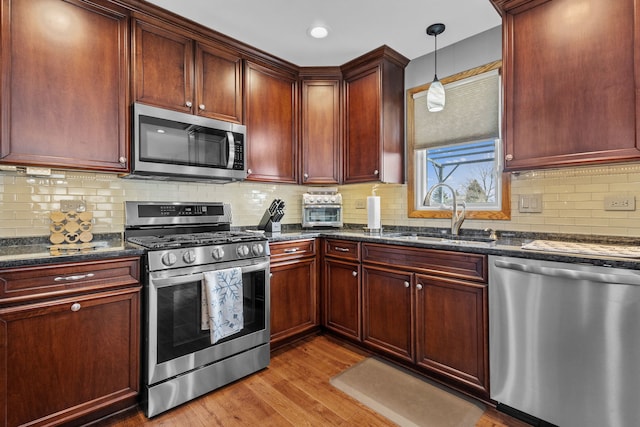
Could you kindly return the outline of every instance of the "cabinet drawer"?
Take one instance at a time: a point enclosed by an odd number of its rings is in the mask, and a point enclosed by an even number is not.
[[[294,258],[298,258],[310,256],[315,256],[316,252],[315,239],[306,239],[304,240],[300,240],[272,243],[270,245],[271,258],[272,262],[277,262]]]
[[[139,258],[135,257],[96,261],[58,264],[41,266],[15,268],[0,270],[0,304],[4,305],[10,303],[43,298],[57,297],[80,292],[89,292],[112,288],[136,285],[139,281]]]
[[[487,256],[482,254],[465,253],[441,250],[402,247],[390,245],[364,243],[362,250],[362,258],[364,263],[371,263],[385,265],[395,265],[404,267],[415,271],[482,282],[487,282],[488,275],[487,264]]]
[[[326,239],[325,242],[324,251],[325,255],[338,258],[353,260],[360,260],[360,246],[359,242],[342,240]]]

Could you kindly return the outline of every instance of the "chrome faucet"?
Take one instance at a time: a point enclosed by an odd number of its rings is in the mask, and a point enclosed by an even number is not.
[[[453,201],[451,209],[452,209],[451,226],[451,235],[459,235],[459,230],[465,218],[466,206],[465,202],[458,203],[457,201],[455,192],[453,188],[447,184],[443,183],[437,183],[430,188],[427,193],[425,197],[423,202],[423,206],[430,206],[430,200],[433,193],[435,189],[442,187],[447,188],[451,192]],[[458,212],[458,204],[463,208]]]

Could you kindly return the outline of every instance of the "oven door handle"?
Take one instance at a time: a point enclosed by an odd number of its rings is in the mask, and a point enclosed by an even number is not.
[[[151,282],[155,288],[161,288],[169,286],[173,286],[196,281],[203,281],[205,272],[200,272],[198,273],[192,273],[162,278],[151,278]],[[254,264],[243,266],[240,267],[243,274],[250,273],[263,270],[268,276],[270,261],[265,261]],[[216,269],[212,269],[211,272],[216,271]]]

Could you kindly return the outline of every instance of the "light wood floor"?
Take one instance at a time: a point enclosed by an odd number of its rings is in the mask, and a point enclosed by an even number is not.
[[[273,352],[269,368],[257,373],[148,420],[140,410],[132,410],[97,423],[101,427],[166,426],[296,426],[391,426],[396,425],[379,415],[330,385],[329,379],[365,358],[366,354],[333,338],[324,335],[308,338]],[[489,408],[477,423],[476,427],[526,427],[527,425]]]

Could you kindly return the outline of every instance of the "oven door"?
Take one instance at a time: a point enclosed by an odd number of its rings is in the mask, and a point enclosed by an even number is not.
[[[342,216],[342,205],[303,205],[303,216],[302,227],[342,227],[343,223]]]
[[[269,344],[270,332],[269,318],[270,314],[269,263],[268,258],[259,261],[233,262],[150,273],[147,294],[146,358],[147,365],[145,372],[147,385],[151,385],[209,364],[260,345]],[[243,310],[244,326],[241,331],[211,344],[210,330],[201,328],[203,273],[232,267],[241,267],[244,299]]]

